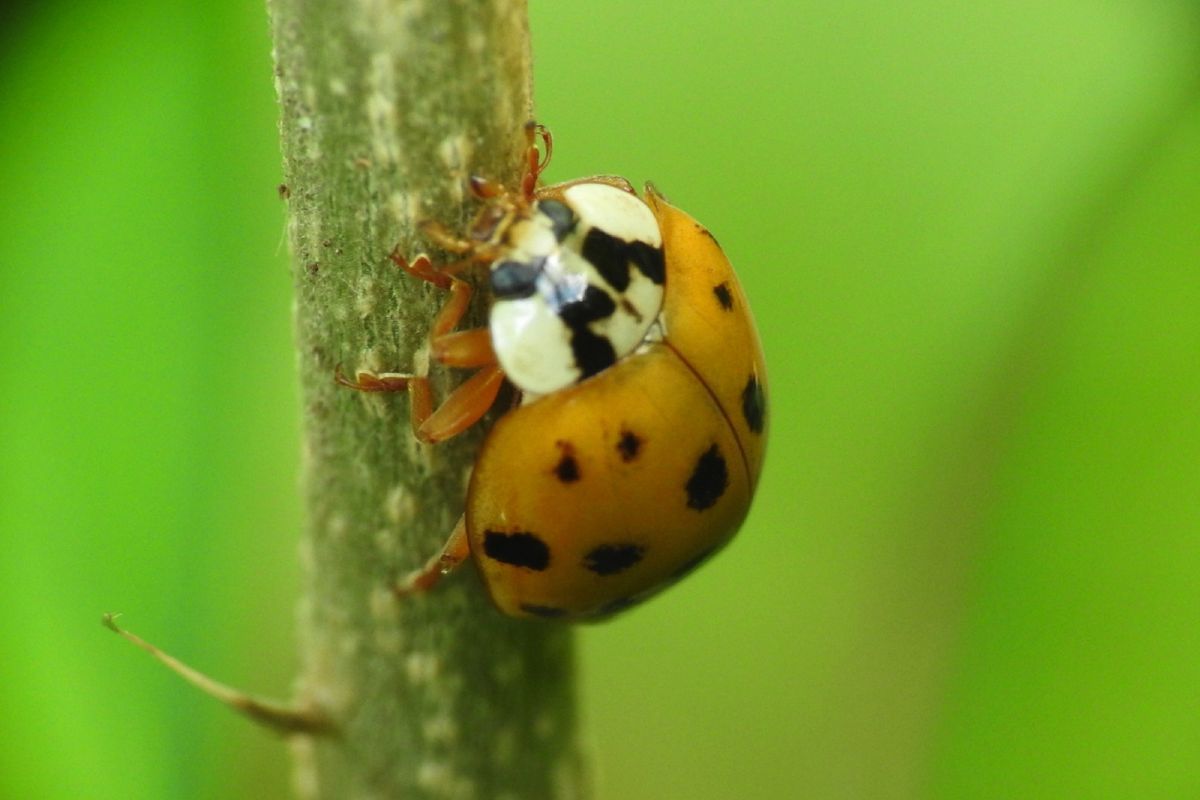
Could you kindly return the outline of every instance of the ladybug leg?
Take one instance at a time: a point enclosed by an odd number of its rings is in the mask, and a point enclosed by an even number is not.
[[[486,201],[502,195],[506,193],[506,189],[499,183],[491,179],[476,175],[469,176],[468,186],[473,196],[477,199]]]
[[[411,424],[415,434],[419,436],[420,428],[432,414],[432,395],[427,377],[403,373],[378,373],[366,370],[358,371],[353,380],[346,377],[338,366],[334,376],[336,382],[345,387],[364,392],[394,392],[407,391],[409,396]]]
[[[435,337],[432,342],[432,353],[434,358],[443,365],[460,368],[476,368],[497,364],[497,358],[492,348],[489,328],[484,327],[466,330],[449,332]]]
[[[400,597],[426,592],[437,584],[443,576],[449,573],[464,561],[469,555],[469,542],[466,534],[465,517],[460,518],[442,550],[428,561],[425,565],[406,576],[393,587],[395,594]]]
[[[464,264],[470,264],[488,262],[494,259],[498,253],[496,247],[485,242],[457,236],[441,223],[435,220],[425,220],[418,225],[424,236],[443,250],[464,257]],[[449,271],[455,271],[459,264],[448,267],[443,267],[436,271],[445,274]],[[393,251],[392,258],[408,272],[408,267],[401,265],[402,259]],[[487,182],[481,178],[472,178],[472,188],[476,181]]]
[[[410,399],[410,412],[412,428],[416,434],[433,412],[432,396],[427,378],[407,373],[389,372],[381,373],[365,370],[358,371],[352,381],[343,375],[339,367],[335,372],[335,381],[345,387],[365,392],[396,392],[407,391]],[[422,252],[410,262],[395,248],[388,256],[396,265],[411,275],[441,288],[450,290],[451,294],[434,323],[449,321],[451,329],[465,312],[470,296],[470,286],[442,273],[434,267],[428,256]],[[455,291],[455,281],[463,287]]]
[[[366,392],[390,392],[407,391],[410,399],[411,423],[416,437],[426,443],[437,443],[453,437],[478,421],[493,405],[504,380],[504,373],[497,364],[492,363],[481,368],[470,378],[455,389],[435,411],[433,407],[431,391],[427,377],[401,373],[377,373],[363,370],[357,373],[354,380],[348,379],[338,370],[335,374],[335,381],[348,388]],[[461,332],[474,335],[476,330]],[[477,329],[481,333],[487,334],[486,329]]]
[[[411,262],[400,252],[398,244],[388,255],[389,259],[399,268],[416,278],[423,280],[443,289],[451,289],[451,278],[440,269],[433,266],[432,261],[426,253],[419,253]]]
[[[522,194],[527,202],[532,202],[535,197],[539,176],[549,165],[553,147],[552,136],[546,127],[531,120],[525,124],[525,133],[527,141],[527,168],[521,184]],[[542,148],[539,152],[537,141],[540,137]]]
[[[435,319],[431,332],[432,355],[438,362],[451,367],[480,368],[473,376],[454,390],[432,414],[427,413],[416,426],[416,435],[423,441],[434,443],[453,437],[480,419],[493,404],[503,382],[503,373],[498,365],[487,327],[460,331],[454,331],[469,305],[472,290],[470,285],[456,277],[449,277],[451,295]]]
[[[552,136],[547,128],[531,120],[524,125],[524,132],[527,140],[526,161],[526,169],[521,181],[521,195],[527,203],[534,200],[539,176],[549,164],[552,151]],[[469,179],[468,185],[473,197],[486,201],[508,194],[508,190],[502,184],[482,176],[472,175]],[[540,150],[538,144],[539,138],[541,143]]]
[[[441,405],[418,428],[416,434],[423,442],[436,443],[453,437],[479,420],[493,404],[503,383],[504,373],[498,365],[491,365],[481,369],[451,393]]]
[[[471,285],[454,276],[438,273],[438,277],[448,282],[450,296],[434,321],[430,332],[433,357],[443,365],[462,368],[479,368],[478,372],[452,392],[435,411],[425,413],[419,424],[416,417],[417,401],[413,404],[416,435],[423,441],[434,443],[453,437],[480,419],[493,404],[503,382],[503,373],[498,365],[487,328],[454,331],[469,306],[472,290]]]
[[[454,331],[471,303],[472,289],[470,284],[433,266],[428,256],[421,254],[409,262],[396,249],[388,256],[402,269],[412,275],[449,291],[449,296],[435,318],[429,333],[434,359],[448,366],[464,368],[479,368],[478,372],[452,392],[435,411],[433,406],[431,389],[427,377],[404,373],[380,373],[364,370],[358,372],[352,381],[337,370],[335,380],[343,386],[365,392],[408,392],[410,398],[411,422],[415,435],[424,442],[435,443],[453,437],[480,419],[492,405],[503,382],[503,373],[499,367],[486,328]]]

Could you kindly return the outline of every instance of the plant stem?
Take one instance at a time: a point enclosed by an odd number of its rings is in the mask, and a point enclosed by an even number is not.
[[[439,548],[463,509],[466,477],[484,431],[477,429],[433,449],[414,442],[404,396],[365,395],[334,385],[335,369],[420,370],[428,360],[426,331],[443,297],[437,290],[398,271],[386,257],[395,245],[410,256],[423,248],[415,224],[427,218],[458,226],[467,218],[465,180],[472,172],[515,185],[522,170],[523,124],[530,115],[530,60],[525,0],[269,0],[281,112],[281,134],[296,296],[296,321],[304,422],[303,481],[308,520],[301,550],[305,576],[299,619],[302,670],[298,690],[300,705],[317,707],[333,722],[335,735],[296,738],[297,786],[305,798],[573,798],[587,795],[575,730],[572,633],[565,627],[509,620],[490,608],[473,569],[465,567],[428,595],[397,601],[389,587]],[[438,397],[463,376],[435,369],[431,376]]]

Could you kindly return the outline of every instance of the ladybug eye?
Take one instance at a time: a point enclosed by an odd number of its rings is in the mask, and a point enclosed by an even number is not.
[[[574,230],[577,220],[573,211],[565,204],[560,201],[551,199],[545,199],[538,202],[538,211],[550,220],[552,229],[556,239],[561,242]]]
[[[493,293],[497,299],[518,299],[530,297],[535,293],[537,278],[541,271],[541,265],[509,260],[501,262],[493,267],[490,273],[490,282]]]

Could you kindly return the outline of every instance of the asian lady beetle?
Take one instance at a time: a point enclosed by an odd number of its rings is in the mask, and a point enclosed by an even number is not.
[[[486,203],[463,239],[435,225],[424,226],[432,241],[464,259],[458,266],[436,268],[423,253],[410,263],[394,251],[391,259],[411,274],[451,292],[431,329],[432,353],[441,364],[479,370],[434,411],[426,378],[407,374],[359,371],[354,381],[337,375],[340,383],[362,391],[409,391],[416,436],[431,443],[451,437],[479,419],[493,403],[506,377],[520,394],[520,405],[502,416],[486,437],[473,468],[464,513],[443,551],[406,580],[403,591],[424,590],[472,554],[495,605],[509,616],[596,620],[633,605],[680,578],[728,542],[745,518],[761,471],[767,426],[765,364],[749,306],[730,264],[712,234],[647,184],[643,201],[624,178],[600,176],[539,188],[538,177],[550,158],[551,138],[544,128],[530,124],[527,174],[516,193],[474,177],[472,191]],[[454,275],[464,265],[488,263],[493,300],[487,328],[454,331],[469,304],[471,287]],[[539,158],[536,135],[542,139],[545,157]]]

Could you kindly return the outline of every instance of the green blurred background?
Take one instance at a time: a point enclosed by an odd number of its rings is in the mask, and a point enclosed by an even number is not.
[[[538,113],[557,135],[552,180],[603,171],[654,181],[718,234],[753,299],[772,374],[772,445],[757,502],[737,544],[706,569],[643,609],[580,633],[582,697],[602,800],[694,798],[1182,798],[1200,796],[1200,11],[1191,0],[767,3],[532,1]],[[287,747],[196,693],[98,626],[101,611],[124,610],[127,625],[230,683],[282,697],[294,672],[292,613],[297,583],[297,412],[268,27],[261,1],[160,2],[47,2],[9,15],[0,36],[0,734],[0,798],[287,797]]]

